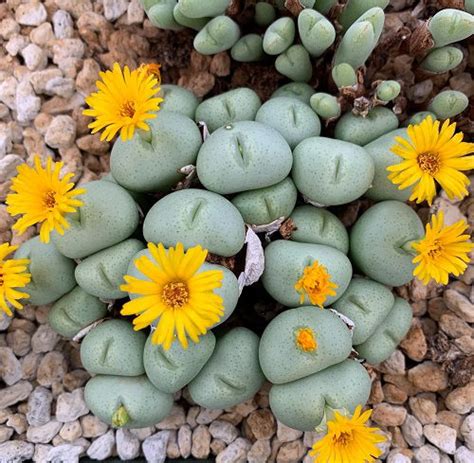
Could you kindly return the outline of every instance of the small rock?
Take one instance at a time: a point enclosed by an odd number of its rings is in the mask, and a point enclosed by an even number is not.
[[[219,439],[214,439],[211,441],[210,448],[213,455],[217,455],[224,451],[224,450],[226,447],[226,443],[223,441]]]
[[[14,432],[15,431],[11,428],[7,426],[0,425],[0,443],[3,443],[9,440],[13,434]]]
[[[66,368],[66,362],[62,353],[56,351],[52,351],[47,353],[42,359],[38,367],[37,375],[37,379],[38,383],[44,386],[50,386],[57,382],[61,382],[64,376]]]
[[[252,412],[258,408],[258,406],[255,402],[254,399],[252,399],[245,402],[239,404],[232,408],[232,410],[240,415],[245,418],[246,417]]]
[[[54,117],[45,134],[45,141],[51,148],[67,148],[73,144],[76,136],[76,124],[72,117],[65,115],[60,115],[55,117]]]
[[[168,459],[172,459],[173,460],[178,458],[181,456],[180,453],[177,441],[177,432],[176,430],[172,430],[171,429],[166,452],[167,456]]]
[[[46,444],[37,444],[35,447],[35,453],[34,451],[33,461],[36,462],[41,463],[49,461],[47,460],[49,452],[53,447],[52,445]]]
[[[76,88],[78,92],[85,96],[96,90],[96,82],[99,77],[100,67],[98,63],[92,59],[85,59],[81,71],[77,74],[76,81]]]
[[[403,404],[407,400],[408,396],[406,392],[397,386],[393,384],[388,383],[383,385],[383,390],[385,401],[394,404]]]
[[[30,38],[32,42],[40,47],[45,48],[49,46],[54,39],[54,35],[52,29],[51,23],[46,22],[31,31]]]
[[[179,430],[177,436],[178,447],[180,451],[181,456],[186,459],[191,455],[192,437],[192,433],[191,429],[189,425],[185,424]]]
[[[214,409],[201,408],[200,412],[199,413],[196,418],[196,423],[199,424],[209,424],[213,421],[217,419],[223,412],[223,410],[218,409],[212,410]]]
[[[448,409],[455,412],[460,414],[464,414],[468,413],[473,409],[474,405],[474,381],[465,386],[455,389],[446,396],[445,402]]]
[[[130,432],[141,441],[145,440],[147,438],[153,434],[155,430],[155,429],[154,425],[150,427],[141,428],[135,429],[130,429]]]
[[[84,437],[89,438],[97,437],[102,435],[106,433],[108,429],[108,425],[100,420],[100,419],[93,415],[86,415],[81,418],[81,425]]]
[[[0,183],[6,182],[16,175],[18,166],[24,163],[23,159],[19,156],[14,154],[8,154],[0,159]]]
[[[446,334],[452,338],[458,338],[467,335],[473,337],[473,329],[464,321],[452,313],[447,313],[442,315],[441,316],[439,322],[440,327]]]
[[[448,308],[458,315],[460,318],[469,323],[474,323],[474,304],[471,303],[467,297],[456,291],[452,289],[447,289],[443,295],[444,300]]]
[[[74,33],[73,21],[71,15],[67,11],[61,10],[57,10],[53,15],[52,20],[53,24],[54,34],[57,39],[65,39],[73,37]]]
[[[76,420],[71,422],[65,423],[60,430],[59,434],[65,441],[72,442],[76,440],[81,437],[82,433],[82,429],[79,421]]]
[[[48,60],[47,53],[41,48],[37,44],[31,43],[21,50],[21,55],[23,56],[26,66],[29,70],[34,71],[44,69],[47,65]]]
[[[219,439],[223,441],[227,444],[232,443],[239,435],[239,431],[235,426],[228,422],[220,420],[216,420],[210,424],[209,429],[210,433],[214,439]]]
[[[431,445],[427,444],[421,447],[414,450],[414,462],[419,463],[440,463],[440,453],[438,449]]]
[[[18,23],[25,26],[38,26],[42,23],[46,21],[47,17],[47,13],[46,9],[42,3],[38,2],[29,2],[27,3],[23,3],[17,6],[15,12],[15,18]]]
[[[81,59],[86,51],[85,44],[79,39],[73,38],[58,40],[53,47],[53,62],[61,68],[62,61],[66,61],[72,58]]]
[[[21,365],[19,361],[14,354],[11,348],[7,347],[0,347],[0,377],[9,387],[19,381],[22,377],[22,372]]]
[[[15,101],[16,89],[18,84],[17,80],[13,77],[9,77],[0,82],[0,101],[1,101],[12,110],[16,110],[16,105]]]
[[[47,462],[51,461],[53,463],[79,463],[79,457],[84,450],[83,446],[68,444],[63,444],[52,448],[49,452],[47,458]]]
[[[143,22],[144,16],[144,12],[143,8],[140,4],[139,0],[131,0],[131,1],[128,6],[127,11],[127,24],[130,25],[135,24],[139,24],[139,25]]]
[[[194,430],[192,436],[192,440],[191,453],[194,458],[201,459],[205,459],[209,456],[210,450],[211,435],[208,429],[205,425],[198,425]]]
[[[85,385],[85,384],[91,376],[85,370],[77,369],[67,373],[64,377],[63,384],[66,390],[70,392]]]
[[[104,14],[105,18],[109,21],[114,21],[124,14],[127,10],[128,6],[128,0],[103,0],[104,10]]]
[[[404,340],[400,343],[400,347],[404,350],[407,356],[413,360],[418,361],[418,362],[423,360],[427,354],[428,346],[425,335],[420,324],[415,322],[410,329],[407,335]]]
[[[467,447],[461,446],[456,451],[454,455],[454,462],[457,463],[472,463],[474,460],[474,452],[468,449]]]
[[[415,386],[424,391],[435,392],[445,390],[448,386],[448,375],[440,365],[430,361],[426,361],[416,366],[408,371],[408,378]]]
[[[105,434],[93,441],[87,451],[87,455],[91,458],[95,460],[104,460],[112,456],[113,451],[115,443],[114,431],[110,430]]]
[[[401,451],[399,449],[395,449],[390,452],[387,456],[386,462],[389,463],[411,463],[411,458],[410,458],[402,453],[398,453]]]
[[[246,438],[239,437],[233,442],[223,451],[216,457],[216,463],[238,463],[246,461],[246,458],[251,446],[250,442]]]
[[[174,405],[169,415],[159,423],[156,426],[157,429],[162,430],[175,430],[179,429],[183,424],[184,426],[186,420],[185,415],[184,409],[180,406]]]
[[[247,459],[248,463],[259,463],[267,461],[271,454],[271,448],[269,440],[258,440],[254,442],[247,455]]]
[[[40,325],[34,334],[31,339],[31,344],[33,352],[38,353],[44,353],[52,351],[56,345],[59,339],[59,335],[47,324],[43,324],[45,325]]]
[[[18,34],[12,36],[6,44],[5,46],[5,50],[7,51],[10,56],[14,57],[18,55],[28,44],[29,43],[28,39],[25,36]]]
[[[455,430],[459,439],[461,435],[460,432],[461,425],[463,420],[462,416],[456,413],[449,410],[443,410],[437,413],[437,423],[445,425]]]
[[[6,462],[11,463],[18,463],[32,458],[34,453],[35,448],[33,444],[23,441],[17,440],[13,440],[15,441],[10,441],[0,444],[0,455],[4,458]]]
[[[416,417],[422,424],[426,424],[435,423],[436,419],[436,415],[437,409],[436,405],[433,401],[422,395],[418,395],[420,396],[410,397],[409,402],[410,407],[412,411]]]
[[[13,428],[16,433],[20,435],[24,433],[26,431],[27,427],[27,423],[25,415],[24,415],[20,413],[17,413],[10,416],[6,423],[9,427]]]
[[[142,447],[144,455],[148,463],[164,463],[166,459],[166,451],[168,442],[170,435],[170,431],[161,431],[145,439]]]
[[[125,429],[118,429],[116,433],[116,445],[117,453],[120,459],[125,461],[134,459],[138,457],[140,452],[140,443],[139,439],[132,434],[129,430]]]
[[[1,21],[0,22],[0,37],[4,39],[4,40],[8,40],[10,38],[14,35],[19,33],[20,31],[20,27],[16,21],[12,18],[7,17]]]
[[[25,381],[21,381],[13,385],[3,389],[0,395],[0,409],[6,408],[17,403],[27,399],[33,388],[30,382]]]
[[[472,413],[466,417],[461,426],[460,431],[466,445],[470,450],[474,450],[474,413]]]
[[[382,426],[401,426],[404,422],[407,415],[407,411],[404,407],[391,405],[386,403],[382,403],[374,406],[373,412],[371,417],[373,421]]]
[[[28,412],[26,416],[28,423],[32,426],[40,426],[46,424],[50,419],[51,405],[53,398],[51,392],[44,387],[38,386],[34,390],[28,399]]]
[[[38,94],[47,93],[47,88],[50,81],[63,77],[62,73],[59,69],[55,68],[50,68],[40,71],[32,72],[29,78],[34,90]]]
[[[15,102],[17,114],[17,120],[21,123],[25,123],[34,119],[40,111],[41,107],[41,99],[36,96],[30,83],[26,80],[25,80],[18,83],[16,90]]]
[[[36,354],[31,352],[21,359],[23,375],[23,379],[32,380],[36,379],[38,369],[42,356],[41,354]]]
[[[427,439],[438,448],[448,454],[454,454],[456,447],[456,430],[442,424],[430,424],[423,427],[424,434]]]
[[[280,448],[277,455],[276,460],[277,463],[287,463],[301,461],[306,451],[306,450],[301,440],[296,440],[296,441],[284,443]]]
[[[83,0],[79,1],[75,0],[54,0],[57,7],[70,13],[76,20],[83,14],[92,11],[93,8],[91,0]]]
[[[30,350],[31,346],[31,338],[29,334],[24,331],[20,329],[16,329],[7,334],[7,342],[10,347],[15,355],[21,357],[25,356]]]
[[[296,430],[285,425],[277,420],[277,437],[279,441],[283,443],[287,442],[291,442],[296,440],[300,438],[303,434],[303,432],[301,431]]]
[[[56,416],[59,421],[64,422],[74,421],[80,417],[89,413],[87,406],[84,400],[84,392],[82,388],[76,390],[71,393],[63,393],[58,396],[56,407]]]
[[[55,420],[52,420],[45,424],[40,426],[30,426],[27,431],[26,436],[29,442],[46,444],[50,442],[58,433],[63,424]]]
[[[404,438],[409,445],[413,447],[421,447],[424,443],[423,428],[420,422],[413,416],[408,414],[401,428],[402,433]]]
[[[69,98],[75,93],[74,80],[71,78],[55,77],[47,82],[45,90],[45,93],[49,95],[56,95],[65,98]]]
[[[470,356],[474,354],[474,336],[468,335],[464,335],[466,336],[462,336],[459,338],[454,340],[455,345],[465,354]]]
[[[257,440],[262,439],[271,439],[276,432],[276,423],[275,419],[270,410],[266,409],[261,409],[253,412],[248,416],[244,422],[244,426],[247,426],[249,430],[251,435]]]

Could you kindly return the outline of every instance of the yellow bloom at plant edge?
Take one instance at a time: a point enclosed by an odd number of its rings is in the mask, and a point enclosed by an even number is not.
[[[151,75],[155,77],[157,80],[157,84],[160,85],[161,83],[161,65],[157,63],[150,63],[146,64],[141,64],[139,68],[140,71],[144,71],[147,75]]]
[[[120,290],[139,296],[124,304],[121,315],[139,315],[133,320],[134,330],[140,330],[157,321],[152,337],[152,342],[163,346],[167,351],[177,337],[184,349],[188,347],[188,337],[195,343],[199,342],[199,336],[204,334],[221,319],[224,313],[223,299],[213,291],[222,286],[223,274],[221,270],[199,271],[209,253],[200,246],[196,246],[185,251],[181,243],[166,250],[162,244],[148,243],[148,249],[152,258],[144,255],[135,260],[135,267],[145,276],[146,280],[128,275],[124,277],[126,284],[121,285]]]
[[[333,290],[339,286],[330,280],[331,277],[324,266],[320,265],[318,261],[314,261],[312,265],[308,266],[304,269],[303,274],[294,287],[297,292],[300,293],[300,304],[304,304],[305,294],[309,297],[311,304],[316,305],[322,308],[328,296],[333,296],[337,293]]]
[[[445,190],[449,198],[463,199],[468,193],[469,180],[463,172],[474,168],[474,156],[465,156],[474,151],[474,143],[463,142],[463,132],[455,134],[456,124],[450,124],[447,119],[440,129],[440,122],[434,120],[429,116],[417,125],[410,125],[407,130],[409,141],[401,137],[395,137],[397,144],[391,148],[392,152],[402,158],[400,163],[387,167],[389,173],[388,178],[401,190],[415,184],[410,200],[414,200],[418,203],[426,201],[431,205],[433,199],[436,195],[436,181]]]
[[[30,259],[4,259],[19,247],[17,246],[10,246],[8,243],[0,244],[0,310],[12,317],[12,312],[9,305],[19,310],[24,307],[18,300],[26,298],[30,298],[28,294],[17,290],[26,286],[31,280],[31,274],[26,273],[28,264],[30,263]]]
[[[417,256],[413,259],[413,263],[418,264],[414,271],[414,276],[418,277],[425,285],[432,279],[439,283],[446,285],[449,279],[449,273],[457,276],[462,275],[466,269],[470,259],[468,255],[473,248],[474,244],[469,241],[470,235],[465,233],[468,226],[465,220],[461,220],[449,226],[444,226],[444,216],[442,210],[437,215],[433,215],[430,223],[426,225],[426,233],[423,239],[413,244],[413,248],[417,251]]]
[[[21,215],[12,228],[18,231],[20,235],[24,233],[28,227],[37,224],[41,224],[40,231],[41,242],[48,243],[50,238],[50,233],[55,229],[61,236],[70,225],[64,216],[75,212],[77,208],[83,205],[82,201],[75,198],[79,195],[85,193],[85,189],[74,189],[74,183],[69,181],[75,174],[69,173],[60,178],[60,171],[63,166],[63,162],[53,162],[49,156],[45,169],[41,164],[40,156],[35,156],[33,168],[24,163],[17,168],[18,174],[12,180],[11,193],[6,197],[7,210],[12,216]]]
[[[382,454],[382,450],[378,448],[376,444],[386,441],[386,437],[379,433],[380,429],[366,426],[366,422],[370,418],[372,411],[368,410],[361,414],[362,408],[359,404],[356,409],[352,417],[345,416],[337,411],[334,412],[334,418],[327,422],[327,432],[325,436],[314,444],[309,454],[313,457],[316,463],[363,463],[372,462]]]
[[[96,81],[98,92],[93,93],[85,99],[90,108],[83,111],[83,114],[96,119],[89,125],[93,133],[103,130],[101,140],[111,141],[118,131],[123,141],[131,139],[136,128],[149,132],[149,127],[146,121],[150,119],[156,118],[156,114],[163,99],[156,96],[160,90],[158,81],[155,75],[145,72],[139,68],[132,71],[125,65],[123,72],[118,63],[114,63],[112,70],[98,73],[103,81]]]

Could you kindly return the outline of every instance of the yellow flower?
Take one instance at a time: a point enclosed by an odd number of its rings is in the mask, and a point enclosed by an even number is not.
[[[140,71],[144,71],[147,75],[151,75],[155,77],[157,81],[157,85],[161,85],[161,65],[157,63],[149,63],[147,64],[141,64],[139,68]]]
[[[74,184],[69,180],[74,176],[70,172],[60,179],[60,171],[63,166],[63,162],[54,162],[49,157],[45,168],[42,167],[40,157],[35,155],[33,168],[24,163],[17,168],[18,174],[12,180],[11,190],[15,193],[8,194],[6,200],[7,210],[12,216],[22,215],[11,228],[18,231],[20,235],[24,233],[28,227],[40,223],[40,240],[48,244],[51,231],[55,230],[62,235],[69,225],[64,215],[75,212],[77,207],[83,206],[82,202],[74,197],[85,193],[85,189],[74,189]]]
[[[450,124],[447,119],[440,129],[440,122],[428,117],[417,125],[410,125],[407,130],[409,141],[401,137],[395,137],[397,144],[390,149],[403,160],[399,163],[386,168],[391,173],[387,176],[394,184],[399,185],[398,189],[404,189],[415,184],[410,200],[415,200],[419,203],[425,200],[431,205],[433,199],[436,195],[436,186],[435,181],[439,183],[451,199],[456,198],[461,199],[468,194],[469,179],[460,171],[466,171],[474,168],[474,156],[465,156],[474,150],[474,144],[463,142],[463,132],[455,134],[456,124]]]
[[[474,244],[469,241],[469,235],[464,233],[468,226],[465,220],[461,220],[449,226],[444,226],[444,216],[441,210],[437,216],[433,214],[431,223],[426,225],[426,233],[423,239],[413,244],[413,248],[418,252],[417,256],[413,259],[413,263],[418,264],[414,271],[414,275],[418,277],[426,286],[432,278],[437,282],[446,285],[449,279],[449,273],[459,277],[466,270],[469,259],[468,253],[473,249]]]
[[[0,310],[11,316],[12,312],[9,306],[10,305],[19,310],[24,307],[18,300],[29,297],[29,295],[23,292],[17,291],[16,288],[23,288],[31,281],[31,275],[26,272],[30,259],[11,259],[5,260],[6,256],[16,250],[19,246],[10,246],[8,243],[0,244]]]
[[[140,330],[158,321],[152,336],[152,343],[162,345],[166,350],[170,348],[176,337],[184,348],[188,347],[188,335],[194,343],[199,342],[199,335],[205,335],[207,330],[220,320],[224,313],[223,300],[220,296],[214,293],[215,289],[222,286],[223,272],[219,270],[209,270],[198,273],[207,256],[207,251],[198,246],[189,249],[185,252],[182,244],[178,243],[176,248],[171,247],[167,252],[161,243],[157,246],[149,242],[148,247],[152,259],[145,255],[135,260],[135,266],[147,279],[142,279],[127,275],[123,278],[127,283],[121,286],[121,290],[140,296],[123,305],[121,312],[124,316],[141,314],[133,320],[134,330]]]
[[[301,350],[305,352],[312,352],[316,350],[318,346],[315,336],[314,332],[311,328],[307,327],[303,327],[296,330],[295,335],[295,343],[297,347]]]
[[[356,409],[352,417],[344,416],[335,410],[333,420],[327,422],[327,434],[313,445],[312,449],[309,454],[313,457],[315,462],[320,463],[363,463],[372,462],[383,453],[375,444],[383,442],[387,439],[378,432],[378,428],[367,427],[366,422],[370,418],[372,411],[368,410],[361,414],[362,408],[359,404]]]
[[[93,133],[103,130],[101,140],[111,141],[118,131],[123,141],[132,139],[135,129],[150,130],[146,120],[156,118],[156,114],[163,99],[156,96],[160,90],[158,80],[154,75],[139,69],[131,71],[126,65],[122,71],[118,63],[114,63],[113,70],[99,73],[102,80],[95,82],[99,92],[92,93],[85,101],[91,109],[83,110],[83,114],[96,119],[89,125]]]
[[[320,265],[318,261],[314,261],[312,265],[305,268],[301,277],[297,282],[294,287],[297,292],[300,293],[300,304],[304,304],[305,294],[309,297],[311,304],[316,305],[322,308],[328,296],[333,296],[337,293],[333,290],[339,286],[330,280],[331,277],[324,266]]]

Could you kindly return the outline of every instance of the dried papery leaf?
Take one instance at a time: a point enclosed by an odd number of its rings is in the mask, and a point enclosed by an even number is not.
[[[463,10],[465,9],[465,1],[463,0],[436,0],[433,5],[439,9],[451,8]]]
[[[346,316],[334,309],[328,309],[336,315],[345,323],[349,330],[352,338],[353,335],[353,331],[355,327],[355,323],[348,317]]]
[[[198,124],[197,124],[201,132],[201,134],[203,141],[207,141],[206,140],[210,135],[210,133],[206,123],[203,121],[199,121]]]
[[[298,16],[301,11],[303,11],[304,7],[299,0],[286,0],[284,5],[287,10],[296,17]]]
[[[104,318],[96,321],[79,331],[72,339],[72,341],[77,342],[78,342],[82,339],[93,329],[100,324],[106,320],[108,318]]]
[[[279,232],[283,239],[290,239],[293,232],[297,230],[297,228],[294,222],[291,218],[288,218],[282,223],[280,227]]]
[[[364,96],[360,97],[359,97],[354,100],[352,113],[359,116],[366,117],[373,106],[373,100],[369,99]]]
[[[178,183],[174,189],[175,191],[190,188],[193,181],[196,177],[196,166],[195,166],[191,164],[189,165],[184,166],[177,171],[185,176],[185,178]]]
[[[263,273],[264,269],[264,261],[265,263],[263,247],[260,240],[254,231],[249,227],[246,234],[245,242],[247,246],[246,250],[245,267],[243,272],[239,275],[238,280],[240,293],[242,292],[244,287],[252,285],[258,281]]]
[[[208,253],[206,260],[206,262],[221,265],[227,268],[232,271],[235,269],[235,257],[233,256],[229,257],[225,257],[210,253]]]
[[[302,195],[304,202],[312,205],[319,208],[322,208],[327,207],[324,204],[314,201],[308,198],[307,196],[303,195]]]
[[[411,56],[418,56],[423,55],[434,46],[434,41],[431,33],[428,26],[429,22],[425,21],[418,26],[412,33],[410,38],[409,47],[409,52]]]
[[[269,223],[261,225],[257,225],[249,224],[248,226],[256,233],[266,233],[266,238],[267,238],[272,234],[279,230],[280,226],[284,222],[285,218],[286,217],[281,217]]]

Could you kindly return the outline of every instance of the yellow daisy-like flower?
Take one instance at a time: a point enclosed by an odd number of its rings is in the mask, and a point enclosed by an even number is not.
[[[383,442],[387,439],[379,433],[379,428],[369,427],[366,424],[371,415],[372,411],[370,410],[361,413],[362,407],[358,405],[352,417],[344,416],[335,410],[333,420],[327,422],[327,434],[313,445],[312,449],[309,454],[313,457],[316,463],[363,463],[372,462],[382,454],[382,450],[378,448],[376,444]]]
[[[139,68],[140,71],[144,71],[147,75],[151,75],[155,77],[159,86],[161,83],[161,65],[157,63],[150,63],[146,64],[141,64]]]
[[[167,252],[162,244],[149,243],[148,248],[152,259],[145,255],[135,260],[135,267],[147,278],[146,280],[127,275],[123,278],[127,283],[121,286],[121,290],[139,296],[124,305],[121,311],[123,315],[140,315],[133,320],[134,330],[140,330],[158,321],[152,336],[152,343],[162,345],[166,350],[170,348],[176,336],[184,349],[188,347],[188,337],[195,343],[199,342],[199,336],[206,334],[207,330],[220,320],[224,313],[223,301],[222,297],[214,293],[215,289],[222,286],[223,274],[222,270],[210,270],[199,272],[207,256],[207,251],[198,246],[189,249],[185,252],[182,243],[177,243],[176,248],[170,247]]]
[[[297,348],[305,352],[313,352],[317,349],[318,345],[314,331],[309,327],[303,327],[296,330],[295,335],[295,343]]]
[[[430,223],[426,225],[426,233],[424,238],[412,245],[418,255],[413,259],[413,263],[418,264],[414,271],[414,275],[418,277],[426,286],[432,278],[438,283],[447,284],[449,279],[449,273],[457,276],[462,275],[466,269],[470,259],[468,253],[473,249],[474,244],[469,241],[470,235],[464,234],[468,226],[465,220],[461,220],[449,226],[444,226],[444,215],[441,210],[437,215],[433,215]]]
[[[320,265],[318,261],[314,261],[312,265],[308,266],[304,269],[303,274],[294,287],[297,292],[300,293],[300,304],[304,304],[305,294],[309,297],[311,304],[316,305],[322,308],[328,296],[333,296],[337,293],[333,290],[339,286],[330,280],[331,277],[324,266]]]
[[[463,199],[468,193],[469,180],[463,172],[474,168],[474,156],[465,156],[474,151],[474,143],[463,142],[463,132],[455,134],[456,124],[450,124],[447,119],[440,128],[440,122],[427,117],[419,125],[410,125],[407,130],[409,141],[401,137],[395,137],[397,144],[390,149],[403,160],[399,163],[386,168],[390,173],[387,177],[402,190],[415,184],[410,200],[414,200],[418,203],[426,200],[430,205],[436,195],[436,181],[445,190],[449,198]]]
[[[83,110],[83,114],[96,119],[89,125],[93,133],[103,130],[101,140],[111,141],[118,131],[123,141],[132,139],[135,129],[141,129],[149,132],[149,127],[146,121],[150,119],[156,118],[156,114],[163,99],[156,96],[160,90],[158,80],[154,74],[138,69],[131,71],[126,65],[122,71],[118,63],[115,63],[112,70],[98,73],[103,81],[96,81],[98,92],[93,93],[85,100],[91,109]]]
[[[21,299],[29,298],[28,294],[17,290],[17,288],[24,288],[31,280],[31,274],[26,273],[28,264],[30,263],[30,259],[4,259],[10,254],[18,248],[18,246],[10,246],[8,243],[0,244],[0,310],[12,317],[12,312],[9,305],[19,310],[24,306],[18,301]]]
[[[18,173],[12,180],[11,193],[6,197],[7,210],[12,216],[22,215],[11,228],[18,231],[20,235],[24,233],[28,227],[40,223],[40,238],[42,242],[49,243],[50,233],[55,230],[62,235],[69,226],[65,216],[75,212],[77,208],[83,205],[82,201],[75,198],[79,195],[85,193],[85,189],[74,189],[74,183],[69,181],[75,174],[69,173],[60,179],[60,171],[63,166],[63,162],[54,162],[49,157],[45,168],[43,168],[39,155],[34,157],[34,168],[22,163],[17,169]]]

